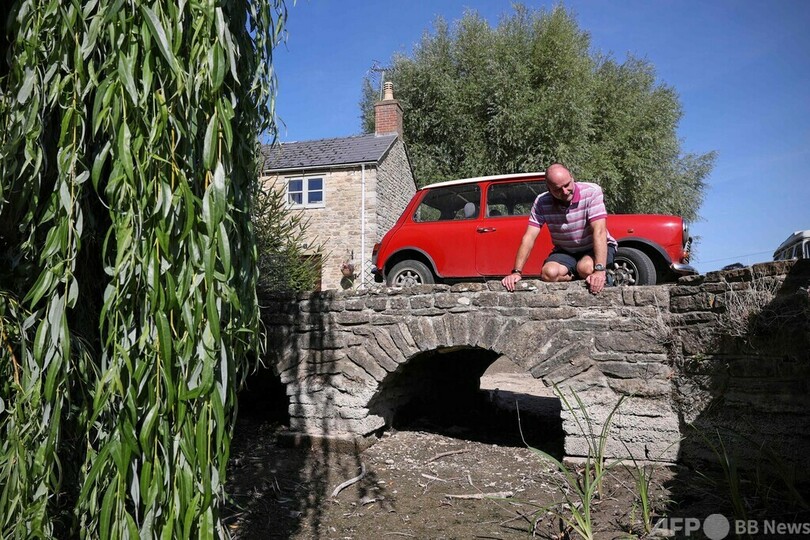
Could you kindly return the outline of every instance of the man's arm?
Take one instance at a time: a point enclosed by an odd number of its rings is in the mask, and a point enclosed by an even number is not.
[[[605,268],[607,260],[607,236],[606,219],[599,219],[591,223],[594,244],[593,248],[594,252],[594,265],[600,264]],[[606,271],[593,271],[586,279],[590,291],[595,294],[600,292],[604,287],[606,276]]]
[[[513,269],[518,271],[510,274],[503,278],[502,283],[509,291],[513,291],[517,282],[521,280],[521,275],[520,273],[523,269],[530,255],[537,238],[542,228],[529,224],[522,238],[521,243],[517,252]]]

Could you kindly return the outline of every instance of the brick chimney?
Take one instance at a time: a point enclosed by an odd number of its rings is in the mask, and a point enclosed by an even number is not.
[[[403,136],[403,110],[399,101],[394,99],[393,94],[393,83],[389,81],[384,83],[384,96],[383,100],[375,104],[375,135],[382,135],[397,134],[402,140]]]

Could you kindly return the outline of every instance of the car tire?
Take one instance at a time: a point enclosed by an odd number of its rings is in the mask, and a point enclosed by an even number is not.
[[[407,287],[425,284],[432,284],[435,282],[434,277],[430,269],[422,262],[415,260],[406,260],[398,263],[392,267],[391,271],[386,274],[386,281],[388,286],[397,287]]]
[[[637,249],[628,247],[619,247],[616,252],[614,259],[614,277],[616,285],[654,285],[657,280],[655,267],[651,259],[643,252]]]

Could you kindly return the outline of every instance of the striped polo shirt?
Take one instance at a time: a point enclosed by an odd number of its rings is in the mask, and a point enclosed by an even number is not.
[[[590,223],[608,217],[604,204],[602,189],[596,184],[584,182],[575,182],[573,197],[569,205],[562,203],[553,197],[549,191],[539,195],[534,202],[529,219],[529,224],[537,227],[548,226],[552,241],[555,247],[569,252],[591,251],[593,247],[593,235]],[[607,232],[608,244],[616,246],[616,240]]]

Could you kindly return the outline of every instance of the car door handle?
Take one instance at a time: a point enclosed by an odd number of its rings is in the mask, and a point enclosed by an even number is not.
[[[493,232],[497,231],[495,227],[479,227],[475,230],[479,233],[486,233]]]

